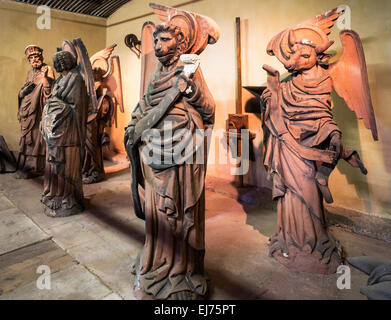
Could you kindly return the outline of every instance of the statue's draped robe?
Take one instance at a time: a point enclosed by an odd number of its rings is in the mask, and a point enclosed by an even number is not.
[[[197,163],[187,163],[177,164],[141,163],[142,174],[145,180],[145,191],[143,197],[143,206],[146,222],[146,243],[133,269],[136,274],[136,285],[156,299],[166,299],[175,298],[175,293],[186,291],[201,296],[205,295],[207,288],[207,283],[203,275],[205,216],[205,190],[204,186],[206,169],[206,163]],[[190,133],[183,139],[194,139],[194,147],[186,153],[188,158],[195,158],[196,130],[211,128],[214,122],[215,104],[199,68],[193,76],[197,89],[193,97],[188,99],[181,95],[154,128],[159,130],[160,134],[163,138],[164,124],[171,123],[173,128],[173,135],[180,134],[182,128],[188,129]],[[152,77],[146,93],[132,115],[130,127],[136,123],[138,119],[148,115],[166,95],[168,90],[175,84],[182,69],[178,63],[177,68],[170,72],[162,72],[160,63]],[[152,146],[157,153],[165,151],[166,155],[177,157],[175,148],[180,142],[175,138],[167,138],[160,144]],[[140,142],[139,147],[140,156],[142,155],[145,144]]]
[[[334,240],[327,234],[323,210],[323,198],[318,189],[315,178],[317,170],[317,162],[305,159],[296,153],[284,142],[271,133],[267,138],[264,162],[273,183],[273,198],[278,200],[278,233],[271,238],[271,253],[295,269],[302,271],[325,273],[334,272],[339,260]],[[310,148],[324,149],[328,148],[331,133],[341,131],[333,119],[331,104],[332,81],[327,72],[322,69],[323,73],[319,79],[306,82],[297,75],[286,81],[281,83],[281,104],[283,121],[292,137],[303,146]]]
[[[80,74],[76,69],[71,69],[67,75],[58,79],[54,85],[51,97],[46,104],[44,109],[41,128],[44,138],[47,144],[47,149],[44,188],[43,196],[41,201],[48,207],[53,210],[60,212],[66,212],[75,207],[83,208],[82,169],[82,163],[84,147],[88,105],[88,94],[83,80]]]
[[[104,178],[105,171],[104,170],[102,147],[108,138],[105,134],[104,131],[107,121],[111,119],[114,111],[114,106],[111,97],[105,94],[99,98],[103,100],[95,118],[88,122],[86,134],[85,153],[85,157],[83,165],[83,179],[84,183],[92,183],[100,181]]]
[[[28,94],[23,97],[19,96],[18,101],[18,119],[20,123],[21,131],[19,146],[19,151],[18,170],[25,173],[34,173],[32,174],[43,172],[45,165],[45,150],[46,146],[39,129],[43,108],[46,101],[50,95],[50,87],[44,88],[43,83],[44,73],[40,70],[31,69],[27,74],[26,83],[31,82],[35,83],[35,88]],[[54,80],[54,73],[50,66],[47,77]],[[41,68],[46,66],[44,63]]]

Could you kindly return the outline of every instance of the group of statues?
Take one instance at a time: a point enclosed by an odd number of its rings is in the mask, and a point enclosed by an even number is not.
[[[145,23],[142,30],[142,62],[141,97],[125,130],[124,143],[131,165],[132,176],[131,189],[134,209],[137,216],[145,221],[146,238],[144,247],[133,265],[135,295],[141,299],[179,299],[188,300],[205,298],[208,292],[208,284],[204,272],[205,238],[205,184],[207,149],[206,143],[197,143],[182,157],[177,155],[184,149],[180,146],[197,140],[199,132],[213,127],[215,118],[215,103],[202,74],[197,57],[209,46],[219,40],[219,28],[212,19],[195,13],[155,4],[149,4],[163,22],[157,26],[151,22]],[[335,273],[343,258],[342,247],[327,233],[322,201],[333,202],[327,179],[341,158],[367,173],[357,153],[341,143],[342,132],[333,118],[331,93],[333,88],[373,133],[373,138],[377,140],[376,125],[370,96],[363,49],[358,35],[352,30],[341,31],[341,38],[344,50],[339,60],[330,65],[327,51],[333,42],[328,39],[331,27],[344,9],[337,8],[281,32],[270,41],[266,52],[276,57],[291,74],[281,82],[279,72],[266,65],[267,88],[262,94],[261,109],[265,143],[264,163],[273,186],[273,197],[278,203],[278,231],[270,240],[270,254],[283,264],[294,270],[323,274]],[[94,85],[88,75],[87,61],[78,46],[72,47],[69,43],[53,56],[54,69],[61,75],[55,80],[53,70],[43,63],[42,50],[36,46],[29,46],[25,51],[33,68],[19,94],[19,118],[21,125],[21,134],[19,168],[21,177],[32,177],[45,172],[45,184],[42,199],[47,215],[63,217],[83,210],[83,184],[100,180],[103,174],[102,152],[104,125],[110,118],[113,111],[113,100],[122,105],[122,94],[108,94],[103,75],[109,68],[95,69]],[[179,161],[148,161],[148,154],[152,150],[159,158],[180,159]],[[106,62],[114,46],[101,51],[99,55]],[[199,148],[203,149],[203,161],[196,161]],[[81,61],[82,68],[77,68],[77,56]],[[92,84],[94,91],[87,91]]]
[[[53,57],[54,68],[60,76],[56,79],[52,68],[43,62],[43,51],[38,45],[30,45],[24,50],[32,69],[28,73],[26,81],[19,93],[18,117],[21,127],[20,146],[16,178],[27,179],[44,175],[44,189],[41,201],[45,206],[45,214],[55,217],[67,216],[83,211],[83,184],[95,183],[104,179],[103,148],[109,149],[110,140],[105,130],[106,125],[111,121],[117,106],[123,111],[122,91],[119,58],[115,56],[108,62],[115,45],[98,52],[90,58],[80,38],[73,41],[64,41],[63,45]]]

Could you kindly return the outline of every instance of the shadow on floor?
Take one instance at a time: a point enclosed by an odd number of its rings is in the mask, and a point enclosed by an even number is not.
[[[145,233],[136,228],[134,224],[134,220],[137,219],[134,214],[130,212],[130,206],[128,206],[129,210],[129,217],[116,215],[113,215],[111,210],[99,204],[94,204],[94,199],[85,199],[85,206],[86,210],[84,214],[93,216],[94,218],[98,219],[109,226],[116,229],[119,232],[140,242],[140,243],[144,243],[145,237]],[[120,196],[119,198],[117,192],[115,199],[118,203],[122,203]],[[122,191],[122,199],[124,196],[129,197],[129,195]],[[125,203],[128,203],[130,200],[126,199]],[[103,194],[99,194],[100,197]]]

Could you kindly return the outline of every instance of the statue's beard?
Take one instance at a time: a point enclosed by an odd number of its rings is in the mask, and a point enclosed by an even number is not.
[[[172,52],[170,52],[166,54],[155,53],[156,56],[162,65],[167,67],[175,63],[179,58],[179,53],[176,51]]]
[[[41,62],[34,62],[32,63],[32,67],[34,70],[38,70],[42,67],[43,63]]]

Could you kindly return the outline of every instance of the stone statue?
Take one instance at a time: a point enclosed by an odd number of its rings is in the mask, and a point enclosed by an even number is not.
[[[270,240],[270,253],[280,262],[293,270],[324,274],[334,273],[341,262],[342,249],[326,230],[323,206],[323,197],[329,204],[333,201],[328,185],[328,178],[340,159],[344,159],[355,167],[360,168],[363,174],[367,173],[357,153],[343,145],[341,141],[342,132],[333,118],[331,93],[333,88],[345,100],[348,105],[372,132],[374,139],[377,140],[377,129],[370,95],[364,55],[359,35],[351,30],[342,30],[340,35],[343,46],[343,54],[337,62],[327,65],[330,56],[325,51],[334,43],[327,38],[333,23],[343,11],[342,6],[281,32],[270,41],[267,50],[268,54],[276,56],[290,73],[289,77],[281,83],[278,71],[266,65],[264,67],[268,74],[267,87],[262,96],[266,108],[263,110],[265,145],[264,163],[273,184],[273,198],[278,201],[278,232]]]
[[[186,157],[181,158],[181,144],[188,144],[196,138],[197,132],[214,126],[215,104],[209,91],[197,62],[198,55],[209,45],[216,42],[219,37],[219,29],[211,19],[193,13],[155,4],[149,4],[164,22],[156,27],[151,23],[146,23],[143,28],[143,54],[147,53],[145,48],[153,48],[158,61],[153,74],[146,76],[145,71],[152,68],[142,65],[143,72],[141,81],[142,97],[135,109],[125,133],[125,144],[132,168],[132,189],[135,214],[146,221],[146,239],[144,247],[134,266],[135,282],[134,288],[136,297],[144,299],[163,299],[186,300],[206,297],[208,286],[204,274],[205,186],[206,161],[196,161],[196,146],[185,151]],[[156,161],[148,161],[148,148],[158,155]],[[160,142],[149,140],[148,132],[163,138]],[[143,87],[146,79],[150,79],[147,88]],[[162,154],[168,161],[159,161]],[[199,149],[206,147],[202,138],[202,145]],[[195,160],[183,162],[184,158]],[[172,132],[167,129],[172,127]]]
[[[88,106],[88,96],[85,84],[81,75],[76,68],[76,59],[69,51],[59,51],[53,57],[54,68],[62,75],[54,82],[51,95],[44,107],[41,128],[42,134],[47,144],[44,189],[41,201],[45,206],[45,214],[54,217],[68,216],[83,211],[82,167]]]
[[[97,110],[92,113],[92,106],[90,106],[87,128],[85,150],[86,154],[83,166],[83,183],[87,184],[99,182],[104,179],[105,173],[103,163],[103,147],[109,154],[113,154],[109,148],[110,142],[110,137],[105,131],[108,122],[110,125],[116,114],[117,108],[124,113],[120,64],[118,56],[114,56],[109,60],[110,56],[116,45],[115,44],[94,54],[90,59],[95,84],[94,88],[97,98]]]
[[[26,81],[19,93],[18,98],[18,118],[21,128],[21,134],[19,146],[18,171],[14,177],[26,179],[43,175],[45,164],[45,144],[42,138],[39,128],[43,107],[50,94],[51,84],[55,78],[53,68],[43,63],[43,49],[35,45],[30,45],[25,48],[25,53],[32,68],[28,73]]]

